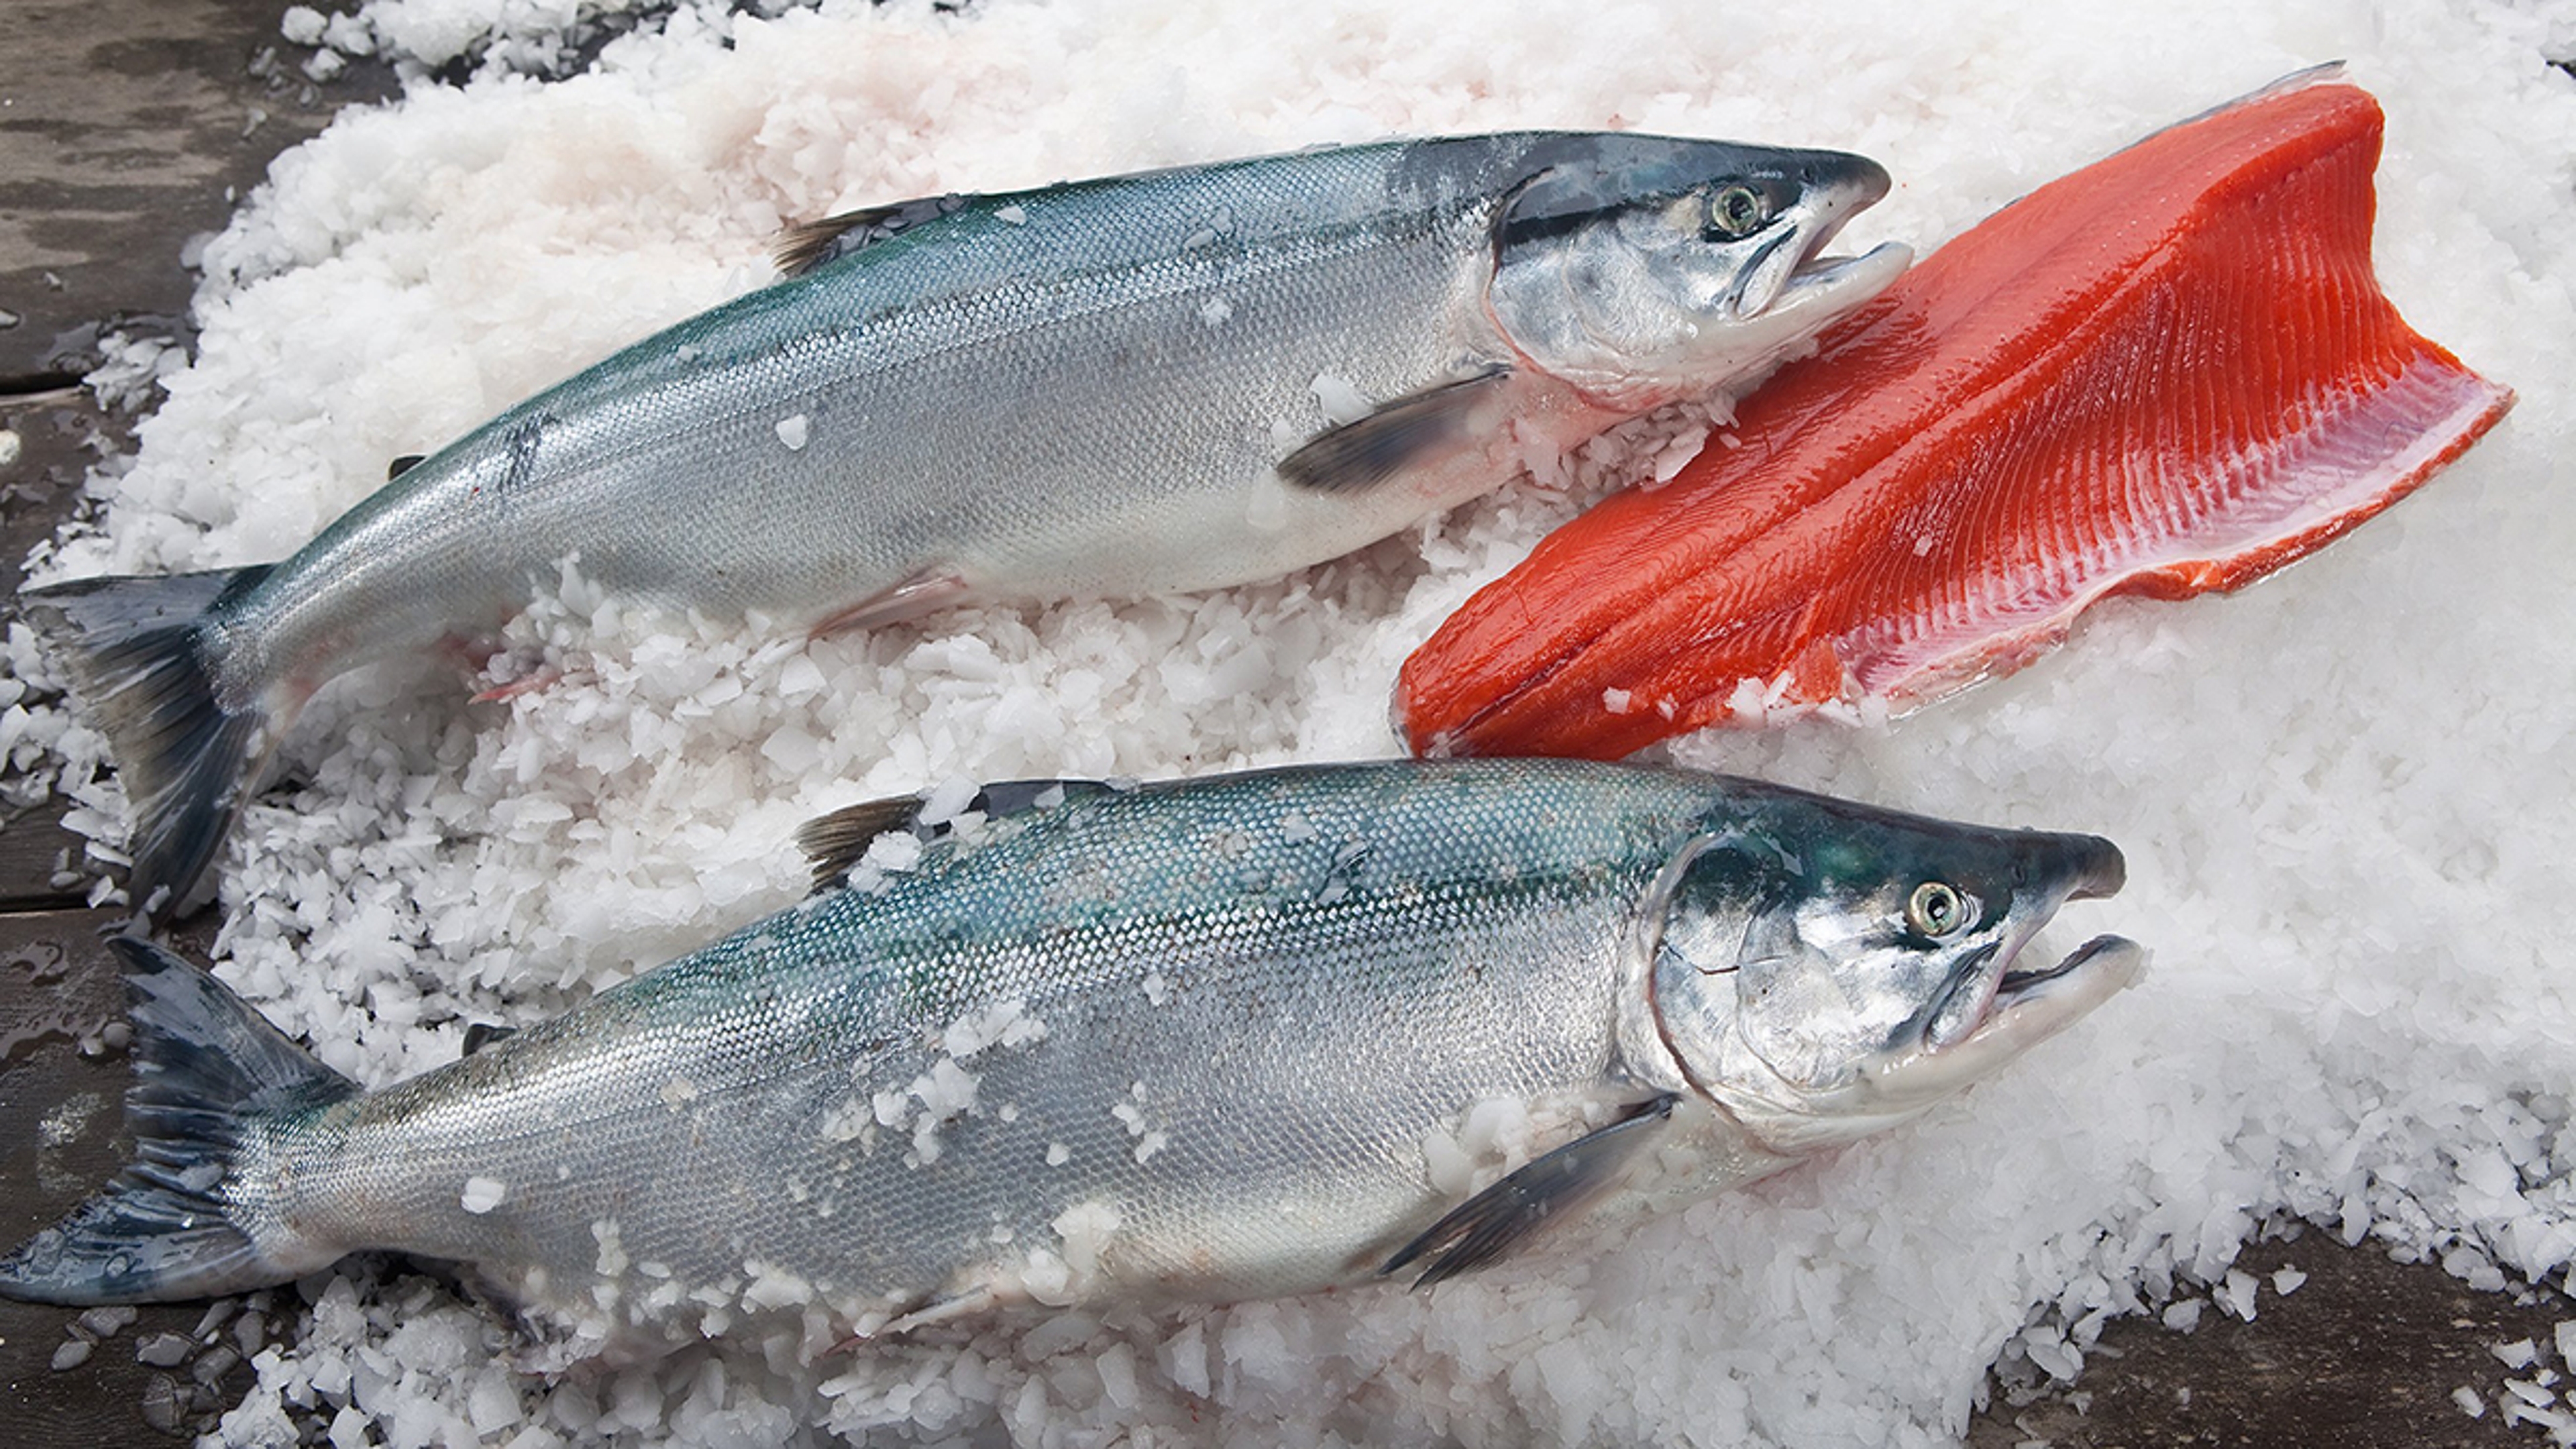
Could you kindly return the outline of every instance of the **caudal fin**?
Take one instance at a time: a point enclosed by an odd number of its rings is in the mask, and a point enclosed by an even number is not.
[[[131,869],[129,895],[139,912],[168,912],[194,903],[196,884],[220,846],[248,788],[248,776],[277,734],[260,706],[228,708],[217,691],[215,641],[207,627],[209,610],[256,584],[269,570],[262,568],[166,576],[93,578],[21,592],[24,613],[71,675],[74,691],[108,740],[129,800]]]
[[[257,1184],[243,1182],[233,1173],[246,1125],[272,1115],[307,1110],[358,1092],[354,1083],[321,1065],[209,976],[149,942],[120,937],[109,942],[126,962],[135,1031],[136,1080],[127,1098],[127,1125],[136,1141],[137,1157],[110,1187],[0,1260],[0,1298],[79,1305],[212,1297],[288,1281],[336,1259],[339,1249],[307,1242],[283,1228]]]

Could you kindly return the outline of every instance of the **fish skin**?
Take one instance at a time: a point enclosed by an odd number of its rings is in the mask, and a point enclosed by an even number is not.
[[[1910,1116],[2075,1019],[2136,975],[2137,948],[2105,937],[2056,973],[2014,973],[2014,955],[2063,900],[2119,888],[2119,853],[2096,837],[1954,825],[1729,777],[1558,760],[1299,767],[1139,787],[1042,792],[1005,818],[932,832],[913,869],[831,891],[430,1073],[366,1094],[317,1066],[197,971],[134,940],[138,1083],[128,1109],[143,1159],[118,1185],[0,1261],[0,1295],[75,1303],[193,1297],[291,1279],[366,1246],[459,1260],[590,1343],[689,1340],[762,1315],[822,1307],[838,1330],[863,1334],[1018,1304],[1222,1302],[1366,1281],[1466,1195],[1459,1125],[1478,1103],[1512,1102],[1542,1124],[1514,1156],[1621,1138],[1653,1143],[1651,1169],[1620,1153],[1581,1187],[1611,1217],[1704,1196]],[[1970,920],[1943,940],[1911,936],[1906,902],[1935,876],[1966,892]]]
[[[1407,661],[1398,691],[1402,726],[1417,753],[1548,753],[1614,759],[1666,736],[1710,725],[1767,723],[1809,709],[1898,713],[2027,664],[2061,642],[2084,607],[2117,593],[2173,598],[2240,587],[2322,547],[2417,488],[2497,422],[2513,398],[2404,324],[2373,278],[2369,251],[2381,113],[2368,94],[2325,73],[2305,75],[2162,132],[2022,199],[1942,248],[1740,405],[1735,429],[1659,491],[1616,496],[1543,541],[1524,564],[1470,600]]]
[[[1813,256],[1851,214],[1885,194],[1886,173],[1860,156],[1609,133],[1514,133],[1335,148],[898,208],[900,229],[858,227],[846,254],[670,328],[531,398],[406,469],[285,562],[208,582],[82,580],[21,595],[115,750],[134,811],[132,897],[189,896],[257,769],[314,689],[366,660],[487,638],[572,565],[612,596],[726,619],[756,612],[807,632],[889,623],[957,605],[1190,591],[1268,578],[1348,552],[1510,479],[1522,459],[1758,369],[1901,271],[1904,248],[1803,271],[1796,286],[1750,317],[1706,301],[1741,271]],[[1291,469],[1302,443],[1337,434],[1336,401],[1386,408],[1471,377],[1414,426],[1380,430],[1358,487]],[[1697,197],[1732,184],[1762,188],[1775,213],[1756,237],[1720,242],[1693,229]],[[1547,309],[1581,303],[1588,324],[1568,336]]]

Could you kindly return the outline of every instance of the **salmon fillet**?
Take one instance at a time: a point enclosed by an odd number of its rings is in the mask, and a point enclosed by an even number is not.
[[[1738,423],[1661,489],[1620,493],[1544,540],[1525,563],[1472,598],[1405,665],[1397,709],[1415,752],[1619,757],[1676,732],[1820,709],[1901,712],[2028,663],[2063,640],[2081,610],[2113,593],[2173,598],[2239,587],[2323,546],[2418,487],[2501,418],[2513,397],[2410,328],[2379,288],[2369,256],[2383,115],[2369,94],[2328,74],[2302,76],[2170,129],[2028,195],[1941,249],[1739,406]]]

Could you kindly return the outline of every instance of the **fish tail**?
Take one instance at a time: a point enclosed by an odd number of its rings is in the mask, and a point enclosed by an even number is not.
[[[106,736],[119,769],[131,811],[129,898],[145,913],[186,906],[242,803],[255,752],[276,738],[267,707],[229,708],[218,689],[221,642],[208,626],[211,611],[255,585],[270,569],[264,567],[157,577],[110,577],[81,580],[22,592],[25,615],[70,674],[73,688]]]
[[[286,1225],[257,1184],[243,1182],[236,1169],[248,1128],[275,1114],[306,1111],[358,1093],[354,1083],[318,1063],[211,977],[149,942],[125,936],[109,941],[125,962],[135,1031],[136,1080],[127,1098],[126,1125],[136,1142],[136,1158],[108,1188],[0,1260],[0,1297],[73,1306],[213,1297],[286,1282],[334,1261],[343,1249],[312,1242]]]

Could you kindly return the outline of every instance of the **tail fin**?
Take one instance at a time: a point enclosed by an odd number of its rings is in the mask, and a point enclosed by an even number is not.
[[[110,940],[127,965],[136,1034],[136,1081],[127,1099],[127,1125],[136,1140],[137,1158],[110,1187],[0,1260],[0,1298],[79,1305],[210,1297],[285,1282],[332,1262],[341,1252],[282,1233],[254,1187],[231,1180],[244,1123],[252,1118],[315,1107],[358,1092],[354,1083],[316,1062],[220,984],[170,953],[136,938]]]
[[[246,792],[254,752],[276,737],[262,708],[228,708],[218,695],[207,612],[252,587],[270,570],[262,568],[142,578],[107,576],[22,592],[23,612],[72,675],[73,688],[109,741],[124,783],[130,810],[130,898],[141,913],[193,905],[196,884],[222,842]]]

